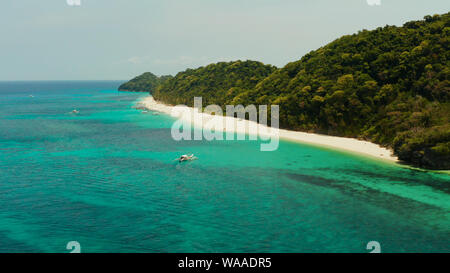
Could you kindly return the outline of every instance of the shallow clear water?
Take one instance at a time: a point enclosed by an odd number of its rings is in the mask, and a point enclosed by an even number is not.
[[[260,152],[258,141],[174,141],[169,134],[173,119],[163,115],[143,114],[131,107],[144,94],[116,92],[119,82],[2,82],[0,86],[0,252],[66,252],[67,241],[79,241],[83,252],[366,252],[367,242],[380,241],[382,252],[450,252],[450,175],[419,171],[350,154],[284,141],[276,152]],[[183,165],[172,160],[181,154],[194,152],[200,159]],[[81,110],[79,115],[69,114],[74,109]]]

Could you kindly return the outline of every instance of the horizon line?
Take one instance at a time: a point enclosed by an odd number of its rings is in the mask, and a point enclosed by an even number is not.
[[[73,81],[82,81],[86,82],[93,81],[129,81],[129,79],[124,80],[120,79],[122,80],[82,80],[79,79],[75,80],[0,80],[0,82],[47,82],[66,81],[64,82]]]

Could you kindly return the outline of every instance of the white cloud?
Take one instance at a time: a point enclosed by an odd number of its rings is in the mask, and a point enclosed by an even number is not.
[[[170,59],[157,59],[153,60],[153,63],[159,65],[189,65],[197,62],[204,59],[206,57],[196,58],[188,56],[179,56],[181,57]]]
[[[143,63],[143,59],[135,56],[133,57],[131,57],[127,59],[127,62],[134,64],[138,64]]]
[[[373,6],[380,6],[381,4],[381,0],[366,0],[368,5]]]

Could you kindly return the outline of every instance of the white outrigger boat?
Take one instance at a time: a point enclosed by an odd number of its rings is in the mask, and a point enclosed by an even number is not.
[[[178,160],[180,162],[191,161],[197,159],[194,155],[195,154],[190,154],[192,155],[183,155],[179,158],[175,160]]]

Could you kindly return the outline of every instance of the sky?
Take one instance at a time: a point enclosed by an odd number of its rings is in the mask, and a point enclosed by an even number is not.
[[[253,0],[1,0],[0,9],[0,81],[35,80],[126,80],[147,71],[160,75],[175,74],[188,68],[195,68],[215,62],[238,60],[256,60],[281,67],[326,44],[344,35],[355,33],[362,29],[370,30],[385,25],[403,25],[406,21],[422,19],[425,15],[442,14],[450,11],[450,1],[445,0]],[[81,1],[80,6],[72,4]]]

